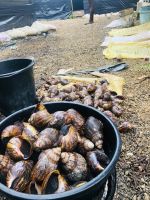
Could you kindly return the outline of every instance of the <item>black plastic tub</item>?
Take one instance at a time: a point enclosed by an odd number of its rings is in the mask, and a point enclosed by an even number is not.
[[[34,79],[33,72],[34,60],[29,58],[13,58],[15,59],[10,59],[1,61],[0,64],[0,108],[5,115],[8,115],[23,108],[30,106],[34,104],[35,104],[35,99],[36,99]]]
[[[66,102],[59,102],[57,103],[45,103],[46,107],[50,113],[52,113],[59,110],[59,111],[62,110],[66,111],[68,109],[73,108],[80,112],[85,118],[88,118],[89,116],[93,116],[97,118],[103,122],[104,126],[104,149],[106,153],[109,157],[111,161],[104,171],[92,180],[79,188],[62,193],[58,194],[48,195],[31,195],[18,192],[8,188],[4,185],[0,183],[0,190],[7,196],[13,199],[34,200],[84,200],[82,199],[89,200],[93,200],[97,198],[103,189],[106,182],[114,170],[117,162],[118,161],[121,149],[121,141],[120,136],[116,128],[112,122],[112,121],[107,118],[104,114],[93,108],[84,105]],[[33,106],[26,108],[19,111],[11,115],[5,119],[0,123],[0,132],[7,126],[19,120],[19,121],[29,117],[33,111],[35,107],[36,106]],[[4,153],[2,148],[1,148],[0,153]]]

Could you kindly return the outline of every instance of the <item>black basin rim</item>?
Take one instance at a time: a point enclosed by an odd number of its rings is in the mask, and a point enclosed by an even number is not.
[[[101,112],[96,109],[92,107],[86,106],[82,104],[75,103],[69,102],[64,102],[66,101],[62,102],[54,102],[44,103],[44,105],[59,104],[68,104],[72,105],[72,104],[85,107],[90,109],[100,114],[105,118],[107,119],[107,120],[111,125],[114,130],[116,138],[116,149],[114,154],[109,165],[105,168],[103,172],[102,172],[97,176],[93,179],[84,185],[78,188],[72,190],[57,194],[38,195],[27,194],[15,191],[15,190],[9,188],[1,183],[0,184],[0,190],[6,194],[10,196],[22,199],[24,199],[29,200],[27,199],[33,200],[37,199],[38,200],[51,200],[64,198],[69,196],[72,197],[79,193],[82,193],[87,190],[96,185],[106,177],[104,176],[110,175],[111,172],[114,168],[119,158],[121,151],[121,139],[119,133],[117,129],[111,120]],[[10,118],[18,114],[30,109],[32,109],[37,105],[33,105],[33,106],[28,107],[18,111],[5,118],[4,120],[0,122],[0,125]]]
[[[19,57],[17,58],[13,58],[2,60],[1,59],[0,63],[10,61],[17,60],[21,60],[21,59],[25,60],[29,60],[30,62],[27,66],[22,69],[9,73],[3,74],[0,75],[0,79],[4,78],[8,78],[18,74],[24,71],[25,71],[31,67],[35,64],[34,58],[32,57]]]

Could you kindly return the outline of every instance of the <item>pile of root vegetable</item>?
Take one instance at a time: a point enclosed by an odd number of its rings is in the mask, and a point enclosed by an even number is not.
[[[4,147],[3,155],[0,155],[0,181],[9,188],[22,192],[32,194],[54,194],[64,192],[81,186],[91,180],[104,170],[105,167],[109,164],[109,160],[103,149],[103,125],[101,121],[91,116],[86,119],[78,112],[74,109],[70,109],[66,111],[59,111],[50,114],[43,104],[38,104],[36,108],[29,118],[23,122],[20,121],[6,127],[1,133],[1,142]]]
[[[125,99],[123,95],[118,95],[115,91],[111,91],[107,88],[109,84],[107,80],[103,80],[99,81],[99,83],[96,82],[92,83],[87,83],[86,81],[82,82],[72,82],[64,78],[56,77],[50,77],[48,78],[44,78],[44,82],[41,86],[37,88],[37,96],[39,100],[43,102],[72,101],[72,102],[85,104],[85,105],[94,107],[99,110],[103,112],[107,117],[109,117],[118,128],[120,132],[126,132],[133,128],[133,126],[128,122],[120,122],[119,118],[123,115],[123,110],[122,105]]]

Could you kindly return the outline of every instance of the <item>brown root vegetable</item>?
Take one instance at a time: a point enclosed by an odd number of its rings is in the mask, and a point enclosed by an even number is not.
[[[124,122],[118,127],[119,131],[119,132],[124,133],[125,133],[133,129],[134,127],[131,123],[127,122]]]
[[[58,170],[56,170],[52,172],[44,179],[42,186],[42,193],[45,194],[56,194],[64,192],[68,190],[69,188],[69,186],[67,182],[63,176],[62,176]]]
[[[11,138],[7,144],[6,150],[9,156],[14,160],[26,160],[30,158],[32,154],[32,147],[30,143],[26,140],[18,136],[19,137],[15,137]]]
[[[4,143],[10,139],[11,138],[15,136],[18,136],[22,134],[22,127],[21,127],[17,125],[9,125],[11,126],[7,126],[2,132],[1,135],[1,139]]]
[[[44,106],[43,109],[40,110],[32,114],[29,119],[28,122],[32,125],[38,128],[41,128],[47,125],[48,125],[48,123],[52,120],[52,116],[47,110]]]
[[[8,172],[13,165],[14,163],[8,156],[0,155],[0,177],[5,178]]]
[[[66,173],[67,178],[72,182],[75,182],[85,180],[87,175],[87,165],[86,161],[83,156],[79,155],[81,154],[75,153],[64,152],[62,153],[61,154],[61,158],[62,166],[64,170]]]
[[[31,143],[35,142],[38,138],[39,133],[38,132],[33,126],[28,123],[23,122],[25,123],[23,123],[24,128],[22,134],[22,138],[25,139]]]
[[[45,150],[40,154],[37,162],[32,171],[31,176],[32,181],[36,181],[37,183],[43,181],[48,174],[57,169],[58,165],[58,162],[60,158],[61,152],[61,148],[58,147],[56,148]]]
[[[31,181],[27,187],[25,191],[26,193],[30,194],[41,195],[42,194],[42,190],[41,186],[34,181]]]
[[[76,147],[78,143],[78,133],[75,127],[71,125],[72,126],[68,125],[70,126],[65,125],[64,128],[63,126],[60,132],[61,133],[60,140],[59,144],[62,150],[65,151],[73,151]]]
[[[80,130],[83,126],[85,122],[85,120],[81,114],[80,116],[80,113],[73,109],[69,109],[68,111],[67,109],[68,118],[69,122],[71,120],[72,125],[74,125],[77,130]]]
[[[30,176],[33,165],[33,162],[31,161],[20,161],[18,162],[14,165],[13,166],[9,171],[6,178],[6,183],[7,187],[15,190],[21,192],[25,190],[30,181]]]
[[[114,105],[111,110],[113,114],[114,112],[115,116],[119,117],[123,114],[123,110],[120,106],[116,105]]]
[[[69,117],[67,112],[63,111],[58,111],[52,114],[52,116],[53,116],[51,121],[49,122],[48,126],[52,127],[59,128],[65,124],[71,123],[71,119]]]
[[[97,88],[95,84],[93,83],[91,83],[87,85],[87,90],[90,94],[91,93],[95,92]]]
[[[85,127],[85,136],[93,142],[98,149],[101,149],[103,144],[103,125],[100,120],[97,119],[93,117],[89,117],[86,122]]]
[[[51,128],[47,128],[45,129],[41,132],[40,133],[39,137],[38,138],[33,144],[33,149],[37,151],[43,150],[47,149],[52,148],[58,139],[59,137],[59,132],[55,129]]]
[[[90,140],[85,137],[80,137],[82,136],[78,135],[78,149],[79,153],[84,154],[88,152],[89,151],[93,150],[94,149],[94,145]]]
[[[84,99],[83,103],[88,106],[93,106],[93,100],[91,96],[89,95],[88,97],[87,95]]]

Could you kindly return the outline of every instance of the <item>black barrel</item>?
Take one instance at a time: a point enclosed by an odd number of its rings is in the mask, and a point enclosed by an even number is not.
[[[68,102],[60,102],[56,103],[46,103],[45,105],[48,111],[51,113],[62,110],[65,111],[71,108],[76,110],[87,119],[90,116],[96,117],[97,119],[101,120],[104,125],[104,149],[110,160],[110,162],[103,172],[93,179],[86,184],[78,188],[63,193],[46,195],[33,195],[17,192],[13,190],[8,188],[4,185],[0,183],[0,191],[11,199],[20,200],[96,200],[101,199],[103,192],[104,194],[104,189],[107,179],[108,181],[108,185],[109,189],[107,198],[104,200],[112,200],[115,191],[116,177],[111,175],[114,173],[115,166],[119,158],[120,153],[121,149],[121,141],[120,136],[117,129],[114,125],[112,121],[106,117],[103,113],[99,111],[94,108],[79,104]],[[21,110],[11,115],[5,119],[0,123],[0,132],[9,125],[10,125],[17,121],[21,121],[25,119],[28,119],[35,109],[35,106],[32,106]],[[2,143],[0,143],[1,148],[0,150],[0,154],[4,154],[3,153]]]
[[[35,92],[35,86],[33,72],[34,60],[30,58],[13,58],[15,59],[10,59],[1,61],[0,64],[0,108],[2,112],[6,115],[8,115],[16,111],[28,106],[35,104],[36,95]]]

